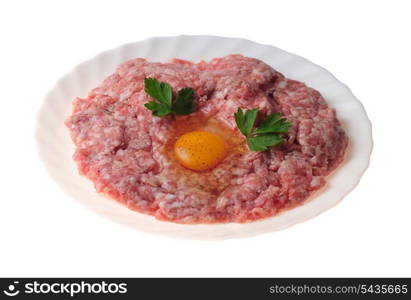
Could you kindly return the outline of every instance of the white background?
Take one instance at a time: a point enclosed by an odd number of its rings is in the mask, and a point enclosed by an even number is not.
[[[0,128],[1,132],[0,163],[0,276],[290,276],[411,276],[410,242],[411,214],[410,172],[411,88],[410,1],[182,1],[72,1],[2,1],[0,5]],[[205,34],[247,38],[260,43],[271,44],[307,58],[331,71],[338,79],[347,84],[362,102],[372,122],[375,145],[370,166],[358,186],[337,206],[314,219],[283,231],[251,238],[213,242],[179,240],[144,234],[111,222],[88,210],[60,190],[47,174],[37,155],[33,137],[36,113],[42,102],[43,96],[56,80],[77,64],[106,49],[153,36],[181,35],[179,34]]]

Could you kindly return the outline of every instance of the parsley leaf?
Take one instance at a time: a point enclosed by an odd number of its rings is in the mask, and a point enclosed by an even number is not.
[[[277,112],[266,117],[259,127],[256,129],[256,133],[287,133],[291,124],[286,118],[281,118],[281,114]]]
[[[161,82],[154,78],[144,78],[145,92],[157,101],[151,101],[144,104],[147,109],[151,110],[153,115],[158,117],[162,117],[170,114],[179,115],[186,115],[191,113],[195,110],[194,91],[192,88],[182,88],[178,93],[175,101],[173,101],[172,89],[170,85],[165,82]]]
[[[186,115],[192,113],[195,109],[195,103],[193,100],[194,94],[194,90],[191,88],[181,88],[178,93],[175,101],[172,108],[172,112],[176,115]]]
[[[253,128],[258,112],[258,109],[254,109],[248,110],[244,113],[240,107],[234,115],[236,123],[239,129],[243,135],[248,136],[251,132]]]
[[[258,109],[252,109],[248,110],[244,113],[242,109],[240,107],[234,115],[237,126],[242,134],[246,137],[247,144],[250,150],[255,151],[266,151],[270,147],[276,146],[280,144],[284,141],[280,134],[287,133],[291,125],[291,123],[285,118],[281,118],[281,114],[277,112],[268,116],[263,120],[258,128],[254,128],[254,125],[257,118]]]
[[[240,131],[243,135],[247,135],[245,131],[243,129],[245,120],[245,116],[241,108],[239,106],[238,109],[236,113],[234,113],[234,116],[236,124]]]
[[[171,87],[168,83],[162,82],[160,82],[154,78],[145,78],[144,80],[145,88],[145,92],[155,99],[164,104],[168,106],[171,106],[172,102],[172,91]]]
[[[164,104],[153,101],[148,102],[143,105],[148,109],[151,110],[153,115],[159,117],[165,116],[166,115],[170,113],[170,110],[168,106]]]
[[[252,137],[247,138],[247,143],[249,147],[250,150],[255,151],[264,151],[268,150],[269,147],[275,146],[279,144],[283,141],[283,138],[278,135],[274,134],[262,134],[264,135],[260,135]]]
[[[245,118],[244,129],[247,134],[247,135],[251,133],[252,130],[257,117],[258,111],[258,109],[250,109],[252,110],[247,110],[245,114]]]

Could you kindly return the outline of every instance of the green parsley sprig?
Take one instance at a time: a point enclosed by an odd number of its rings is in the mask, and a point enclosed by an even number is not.
[[[173,100],[172,90],[171,85],[165,82],[161,82],[154,78],[145,78],[144,81],[145,88],[145,92],[157,101],[151,101],[144,104],[147,109],[151,110],[153,115],[158,117],[162,117],[166,116],[170,114],[177,115],[187,115],[195,111],[194,91],[192,88],[186,87],[179,90],[174,101]]]
[[[269,115],[262,121],[259,127],[255,128],[254,126],[258,113],[258,109],[251,109],[244,112],[240,107],[234,115],[237,126],[242,134],[245,136],[249,149],[253,151],[266,151],[270,147],[276,146],[282,143],[284,138],[279,134],[287,133],[291,125],[291,124],[286,118],[282,118],[280,113],[277,112]]]

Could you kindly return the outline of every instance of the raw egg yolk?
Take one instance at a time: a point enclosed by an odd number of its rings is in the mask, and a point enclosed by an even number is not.
[[[177,159],[184,167],[198,171],[203,171],[214,167],[225,158],[227,150],[227,146],[224,140],[219,136],[210,132],[204,131],[192,131],[180,136],[174,145],[174,151]]]

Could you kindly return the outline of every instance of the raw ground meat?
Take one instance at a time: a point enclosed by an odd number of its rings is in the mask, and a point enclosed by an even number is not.
[[[334,109],[329,108],[320,93],[300,82],[288,79],[261,61],[239,55],[230,55],[205,62],[196,63],[175,59],[168,63],[152,63],[140,58],[128,61],[120,65],[114,74],[108,76],[100,86],[92,90],[86,98],[76,98],[73,103],[73,112],[66,122],[76,147],[74,157],[80,172],[94,182],[97,191],[106,194],[134,210],[154,216],[158,219],[181,223],[202,223],[247,222],[272,216],[284,210],[303,203],[313,191],[317,190],[325,184],[325,178],[343,159],[348,139],[337,118]],[[224,136],[231,138],[234,148],[218,166],[206,172],[197,172],[186,169],[177,163],[170,148],[177,135],[200,126],[201,122],[224,132]],[[278,111],[292,122],[292,126],[281,145],[265,152],[253,152],[248,150],[232,116],[238,107],[245,109],[258,107],[262,116]],[[187,116],[157,118],[142,105],[152,100],[144,91],[144,77],[152,77],[170,84],[175,92],[184,87],[192,87],[195,91],[197,106],[196,112]]]

